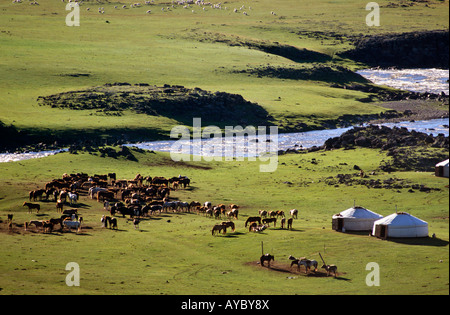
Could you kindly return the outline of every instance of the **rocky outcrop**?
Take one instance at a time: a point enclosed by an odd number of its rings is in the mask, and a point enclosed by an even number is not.
[[[183,86],[173,85],[155,86],[143,83],[132,85],[128,83],[114,83],[82,90],[73,91],[46,96],[40,96],[37,100],[40,105],[56,108],[78,110],[94,110],[98,113],[106,115],[121,115],[126,110],[130,110],[140,114],[144,114],[156,116],[163,116],[175,119],[181,122],[192,124],[192,117],[201,117],[204,123],[224,125],[232,123],[232,125],[270,125],[271,118],[265,109],[259,105],[245,100],[241,95],[222,92],[210,92],[197,88],[187,88]]]
[[[410,68],[436,68],[449,69],[449,30],[438,30],[433,31],[413,32],[398,34],[375,35],[373,36],[367,35],[354,40],[354,49],[345,52],[340,55],[363,62],[370,66]]]
[[[444,148],[448,149],[449,145],[449,137],[445,137],[442,133],[435,137],[426,133],[411,131],[403,127],[399,128],[397,127],[391,128],[384,126],[371,125],[367,127],[356,127],[344,133],[339,137],[331,138],[326,141],[323,147],[326,150],[342,148],[347,148],[355,146],[370,148],[376,148],[384,150],[388,150],[392,148],[419,146],[428,146],[434,148]]]
[[[370,82],[360,75],[344,67],[337,65],[330,65],[314,64],[310,66],[281,67],[271,66],[265,66],[249,68],[244,70],[234,70],[233,73],[243,73],[253,75],[260,78],[265,77],[294,80],[307,80],[329,82],[336,83],[338,82],[343,84],[353,82],[366,83]]]
[[[341,148],[350,149],[357,147],[374,148],[387,151],[387,155],[390,159],[382,162],[379,168],[384,171],[390,172],[393,171],[432,171],[435,164],[448,158],[449,142],[449,138],[442,134],[435,136],[424,133],[413,131],[409,131],[405,128],[390,128],[383,126],[372,126],[365,127],[356,127],[346,132],[339,137],[331,138],[327,140],[321,149],[329,150]]]

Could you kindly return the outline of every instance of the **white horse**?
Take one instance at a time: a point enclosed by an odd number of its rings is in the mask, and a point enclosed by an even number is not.
[[[68,195],[71,206],[74,203],[76,203],[78,199],[78,195],[74,193],[70,192],[68,192]]]
[[[293,209],[291,210],[290,211],[290,215],[296,219],[297,219],[298,211],[297,209]]]
[[[81,222],[79,221],[64,220],[63,223],[63,225],[67,227],[69,230],[73,228],[77,229],[77,232],[81,230]]]
[[[312,267],[314,267],[314,270],[312,271],[316,272],[318,267],[318,263],[316,260],[302,259],[298,261],[298,270],[300,270],[300,266],[305,266],[305,273]]]

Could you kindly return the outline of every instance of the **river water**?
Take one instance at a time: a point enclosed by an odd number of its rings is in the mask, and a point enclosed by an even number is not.
[[[182,142],[177,140],[165,141],[159,141],[131,144],[126,145],[149,150],[168,152],[173,151],[173,145],[185,145],[188,149],[185,153],[207,156],[217,155],[224,156],[231,154],[235,156],[254,156],[267,151],[274,152],[274,146],[277,145],[276,150],[308,148],[315,146],[321,146],[328,138],[337,137],[353,127],[326,130],[312,131],[307,132],[278,134],[276,141],[270,141],[270,133],[248,137],[236,137],[229,139],[224,138],[200,139]],[[394,70],[368,69],[356,72],[375,83],[417,92],[429,92],[437,94],[443,92],[449,95],[449,71],[437,69],[412,69]],[[392,123],[382,124],[389,127],[396,126],[436,135],[441,133],[449,137],[448,119],[436,119],[428,121],[423,121]],[[16,154],[4,153],[0,154],[0,162],[10,162],[36,158],[40,158],[66,151],[66,149],[51,151],[31,152]],[[233,141],[232,151],[224,149]]]
[[[374,83],[380,85],[384,85],[403,90],[418,92],[422,93],[427,92],[435,94],[439,94],[442,92],[449,96],[449,85],[448,81],[449,77],[449,70],[437,69],[366,69],[364,70],[360,70],[355,73],[357,73]]]
[[[267,134],[246,136],[224,137],[216,137],[209,139],[177,140],[144,142],[135,144],[129,144],[126,146],[134,146],[142,149],[165,152],[185,153],[206,156],[228,156],[241,157],[256,156],[260,153],[271,151],[271,136],[268,131]],[[323,145],[326,140],[330,138],[339,136],[354,127],[343,128],[295,133],[286,133],[278,134],[277,141],[277,150],[297,149]],[[434,119],[427,121],[416,121],[412,122],[408,121],[396,123],[385,123],[381,124],[392,128],[394,126],[407,128],[407,129],[434,135],[443,134],[449,137],[448,119]],[[183,146],[188,149],[185,151],[175,149]],[[226,149],[228,145],[233,145],[232,149],[227,151]],[[260,148],[256,147],[259,143]]]

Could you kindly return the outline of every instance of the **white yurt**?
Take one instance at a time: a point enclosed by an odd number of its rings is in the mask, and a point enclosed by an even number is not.
[[[441,162],[435,165],[435,176],[449,178],[449,159],[446,160]]]
[[[394,213],[381,219],[376,221],[373,226],[372,234],[377,237],[385,239],[388,238],[407,238],[428,237],[428,223],[409,214],[405,212],[397,212],[399,213]]]
[[[374,222],[384,217],[374,212],[359,206],[355,206],[332,216],[332,228],[333,230],[345,232],[346,231],[371,231],[373,227]]]

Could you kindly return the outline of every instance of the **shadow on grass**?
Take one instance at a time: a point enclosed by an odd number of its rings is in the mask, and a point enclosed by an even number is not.
[[[449,241],[443,240],[443,239],[428,237],[424,237],[426,238],[389,238],[386,240],[407,245],[433,246],[440,247],[449,245]]]

